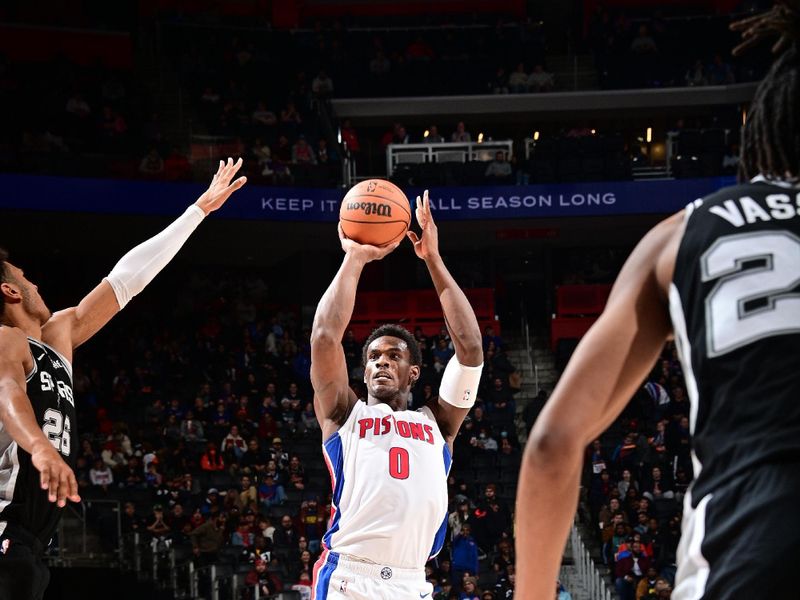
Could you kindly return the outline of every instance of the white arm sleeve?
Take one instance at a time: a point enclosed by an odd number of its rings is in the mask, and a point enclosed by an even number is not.
[[[475,402],[480,381],[483,365],[475,366],[465,366],[460,364],[454,355],[445,368],[439,390],[439,398],[447,403],[459,408],[471,408]]]
[[[137,246],[120,259],[105,279],[111,285],[121,310],[136,295],[164,268],[180,249],[205,216],[202,209],[193,204],[179,217],[160,233]]]

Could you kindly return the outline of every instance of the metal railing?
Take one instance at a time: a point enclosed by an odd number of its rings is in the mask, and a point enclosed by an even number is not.
[[[447,162],[490,161],[494,159],[497,151],[505,152],[506,159],[510,159],[513,154],[513,140],[487,140],[481,142],[441,143],[388,144],[386,151],[387,174],[391,175],[399,164],[413,164]]]
[[[571,528],[569,540],[576,573],[577,584],[584,589],[592,600],[616,600],[616,595],[609,588],[606,581],[595,565],[588,550],[585,545],[575,524],[573,524]]]

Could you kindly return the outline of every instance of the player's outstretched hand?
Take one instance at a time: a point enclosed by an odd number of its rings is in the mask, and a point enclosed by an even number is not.
[[[65,507],[67,500],[80,503],[77,481],[73,472],[53,446],[49,444],[44,444],[34,451],[31,456],[33,465],[40,473],[40,482],[42,490],[48,490],[48,498],[50,502],[56,502],[59,507]]]
[[[376,246],[359,243],[347,237],[344,232],[340,222],[338,225],[338,232],[342,248],[344,252],[361,260],[365,264],[369,262],[382,259],[399,246],[400,241],[395,242],[384,246]]]
[[[438,241],[438,229],[433,219],[429,199],[429,192],[425,189],[422,199],[418,196],[416,200],[416,208],[415,212],[417,221],[422,230],[422,235],[421,239],[415,232],[409,230],[407,234],[408,239],[412,242],[415,252],[419,258],[426,260],[438,256],[439,252]]]
[[[246,177],[242,176],[231,182],[231,181],[241,167],[243,162],[240,157],[235,163],[230,156],[226,162],[220,160],[218,171],[215,174],[209,187],[200,197],[195,204],[203,210],[206,215],[220,208],[227,200],[233,192],[241,188],[246,182]]]

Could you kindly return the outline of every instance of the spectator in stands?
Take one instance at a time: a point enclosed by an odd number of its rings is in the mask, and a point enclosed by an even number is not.
[[[322,136],[318,141],[316,151],[318,164],[323,165],[333,165],[339,161],[339,156],[335,149],[328,146],[327,140]]]
[[[391,63],[385,54],[383,50],[378,50],[374,58],[370,62],[369,69],[371,74],[376,77],[381,78],[385,77],[391,71]]]
[[[334,85],[332,80],[324,70],[320,70],[317,76],[312,80],[312,92],[317,98],[324,99],[330,98],[333,94],[334,89]]]
[[[153,505],[153,513],[147,521],[146,528],[152,537],[153,549],[159,551],[166,550],[165,542],[172,531],[170,527],[165,520],[163,506],[159,504]]]
[[[146,177],[153,178],[161,175],[164,171],[164,162],[156,148],[151,148],[147,155],[144,156],[140,162],[139,167],[139,172]]]
[[[237,425],[232,425],[228,433],[221,443],[221,454],[232,453],[235,457],[237,461],[242,457],[246,449],[246,442],[239,433],[239,429]]]
[[[206,451],[201,457],[200,462],[201,469],[205,471],[223,471],[225,467],[225,463],[221,454],[217,452],[215,445],[212,443],[208,443]]]
[[[471,134],[466,130],[465,125],[463,121],[459,121],[456,127],[456,129],[451,136],[451,142],[463,143],[466,142],[471,142]]]
[[[528,85],[528,75],[526,72],[524,63],[520,62],[508,78],[508,87],[512,93],[523,93],[527,91]]]
[[[182,439],[188,442],[205,441],[205,435],[203,425],[201,421],[194,418],[194,414],[190,409],[186,414],[180,426],[180,431]]]
[[[488,349],[490,343],[493,343],[495,349],[500,349],[504,348],[504,344],[502,338],[498,335],[495,334],[494,329],[491,325],[487,325],[484,329],[483,338],[483,346],[484,350]]]
[[[145,475],[145,483],[148,488],[152,489],[156,489],[161,487],[163,480],[163,476],[158,471],[158,461],[156,460],[148,464]]]
[[[225,542],[225,533],[227,522],[227,516],[223,513],[219,513],[213,518],[199,526],[189,533],[192,543],[193,551],[199,562],[199,566],[207,566],[217,561],[219,552]]]
[[[144,480],[139,460],[136,456],[131,456],[128,460],[127,467],[123,470],[123,474],[121,478],[121,485],[130,488],[139,488],[143,487]]]
[[[238,500],[239,510],[243,512],[248,509],[252,509],[257,507],[258,498],[258,494],[255,486],[253,485],[251,477],[247,475],[242,475],[240,479],[240,486]]]
[[[295,143],[292,147],[292,164],[309,165],[316,164],[317,160],[312,147],[307,142],[304,136],[300,135]]]
[[[505,383],[502,377],[495,377],[493,380],[493,387],[488,390],[485,395],[489,412],[501,414],[513,415],[515,411],[515,404],[512,391]]]
[[[108,492],[108,487],[113,484],[113,474],[108,465],[104,464],[101,459],[97,459],[89,473],[91,483],[93,486],[101,488],[104,492]]]
[[[541,64],[536,64],[534,68],[527,80],[527,90],[536,93],[552,91],[554,86],[554,74],[547,72]]]
[[[637,35],[632,41],[630,45],[630,50],[635,54],[643,55],[644,54],[655,54],[659,51],[655,41],[651,35],[648,26],[645,24],[640,24]]]
[[[505,151],[497,151],[495,154],[495,158],[489,164],[486,169],[485,174],[488,183],[510,183],[510,179],[512,174],[512,166],[506,159]]]
[[[191,166],[185,155],[174,145],[164,162],[164,178],[170,181],[180,181],[190,179],[191,175]]]
[[[710,85],[726,85],[735,83],[735,77],[732,67],[724,61],[720,53],[715,53],[708,69],[708,79]]]
[[[572,597],[568,590],[567,590],[559,580],[556,585],[556,600],[572,600]]]
[[[121,535],[140,532],[145,526],[143,519],[137,513],[133,502],[124,502],[123,512],[120,518]]]
[[[630,549],[619,553],[615,567],[615,582],[617,591],[621,600],[635,600],[635,591],[638,585],[639,580],[645,575],[650,565],[649,559],[642,551],[641,542],[635,541],[630,544]]]
[[[284,549],[288,550],[296,546],[298,541],[299,536],[295,528],[292,518],[289,514],[285,514],[281,517],[280,526],[275,529],[273,536],[273,542],[276,548]]]
[[[509,77],[504,67],[500,66],[497,69],[493,80],[489,82],[488,87],[491,93],[496,94],[509,94]]]
[[[286,501],[286,495],[283,486],[276,483],[274,477],[271,473],[265,473],[258,487],[258,498],[260,503],[266,508],[273,506],[280,506]]]
[[[464,574],[475,574],[479,572],[478,545],[472,536],[471,523],[464,523],[460,532],[453,540],[451,549],[452,579],[454,586],[461,586]]]
[[[430,45],[425,41],[421,35],[418,35],[413,42],[410,43],[406,49],[406,56],[409,61],[414,62],[430,62],[434,57],[434,52]]]
[[[247,575],[245,579],[245,584],[250,587],[258,587],[259,597],[268,597],[278,592],[278,588],[274,583],[273,579],[268,571],[268,566],[267,561],[262,558],[255,559],[254,567]]]
[[[340,131],[342,142],[344,143],[347,150],[356,155],[360,152],[360,145],[358,135],[350,120],[351,119],[345,119],[342,124]]]
[[[656,466],[652,468],[650,478],[645,484],[642,491],[642,496],[652,501],[658,499],[665,499],[672,500],[675,496],[670,482],[664,477],[660,468]]]
[[[465,577],[462,584],[463,590],[459,596],[459,600],[481,600],[480,591],[477,585],[477,577]]]
[[[445,141],[444,137],[438,132],[438,127],[435,125],[431,125],[428,131],[428,135],[425,137],[424,142],[432,144],[444,143]]]
[[[709,83],[704,64],[702,60],[698,59],[694,62],[694,66],[687,70],[684,78],[687,86],[695,87],[708,85]]]

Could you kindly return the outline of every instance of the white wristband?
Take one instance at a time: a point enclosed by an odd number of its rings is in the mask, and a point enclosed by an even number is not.
[[[133,297],[142,291],[147,284],[162,270],[177,253],[205,216],[204,211],[193,203],[185,212],[160,233],[137,246],[121,258],[106,278],[115,293],[120,309],[124,308]]]
[[[480,381],[483,365],[475,366],[465,366],[460,364],[454,355],[448,363],[444,371],[439,390],[439,398],[447,403],[459,408],[471,408],[475,402]]]

